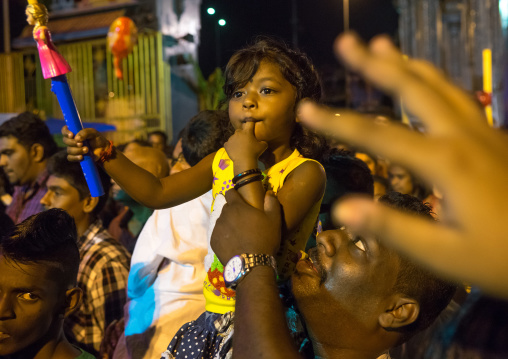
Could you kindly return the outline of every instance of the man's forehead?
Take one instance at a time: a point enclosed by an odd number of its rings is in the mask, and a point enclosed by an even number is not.
[[[11,276],[15,277],[15,283],[17,287],[25,287],[30,286],[36,288],[43,288],[49,278],[49,267],[53,264],[47,261],[27,262],[16,260],[4,254],[0,254],[0,268],[2,268],[2,278],[7,278]]]
[[[15,147],[20,144],[17,138],[11,135],[8,136],[0,137],[0,150],[9,149],[11,149]]]
[[[52,186],[56,186],[61,187],[62,185],[65,186],[71,186],[69,181],[63,177],[61,177],[51,174],[48,179],[47,181],[47,185],[48,187]]]

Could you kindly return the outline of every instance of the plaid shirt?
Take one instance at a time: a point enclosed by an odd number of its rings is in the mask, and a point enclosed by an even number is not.
[[[6,212],[16,225],[27,218],[44,210],[44,206],[40,204],[40,201],[47,191],[46,184],[49,174],[45,169],[37,178],[35,182],[31,185],[15,186],[13,197],[11,204],[7,207]]]
[[[78,285],[83,291],[83,300],[79,310],[72,314],[65,320],[64,327],[66,335],[71,341],[88,352],[97,356],[105,330],[112,321],[123,317],[123,307],[126,301],[126,291],[130,259],[128,252],[117,242],[111,236],[103,227],[101,221],[97,219],[95,223],[91,224],[85,233],[78,239],[81,261],[78,274]]]

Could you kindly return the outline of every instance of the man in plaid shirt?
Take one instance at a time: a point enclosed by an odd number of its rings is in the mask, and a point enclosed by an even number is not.
[[[69,340],[97,357],[105,330],[112,321],[123,317],[123,309],[126,299],[126,291],[130,260],[130,256],[123,246],[114,240],[111,236],[103,227],[101,222],[96,216],[103,207],[107,199],[107,195],[98,198],[91,197],[82,172],[78,162],[67,162],[65,150],[56,154],[49,160],[48,169],[50,175],[47,183],[48,191],[40,202],[47,208],[61,208],[67,211],[75,220],[78,234],[78,245],[81,260],[78,275],[78,285],[83,291],[83,301],[79,310],[66,318],[64,325],[65,333]],[[110,186],[109,178],[99,169],[104,189],[107,194]]]
[[[29,112],[24,112],[0,125],[0,166],[4,169],[9,181],[14,187],[13,199],[6,212],[15,224],[19,223],[30,216],[43,210],[40,201],[46,191],[46,182],[48,177],[46,166],[48,158],[57,151],[57,146],[46,124],[37,116]]]

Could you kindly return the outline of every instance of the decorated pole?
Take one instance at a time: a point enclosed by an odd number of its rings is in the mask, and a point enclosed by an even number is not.
[[[51,39],[51,35],[47,27],[48,19],[48,12],[46,7],[35,0],[28,0],[28,5],[26,9],[27,21],[30,25],[34,25],[33,36],[37,44],[43,76],[46,79],[51,78],[52,84],[51,90],[55,93],[63,114],[66,124],[71,132],[75,134],[79,132],[83,128],[81,120],[78,112],[65,74],[71,71],[70,66],[56,48]],[[92,158],[89,153],[83,155],[83,159],[80,163],[88,186],[92,197],[98,197],[104,195],[104,190],[101,183],[98,171]]]
[[[494,126],[492,106],[491,102],[493,89],[492,80],[492,53],[491,49],[485,49],[482,51],[483,65],[483,91],[485,99],[482,103],[485,108],[485,112],[487,119],[488,123],[491,127]]]

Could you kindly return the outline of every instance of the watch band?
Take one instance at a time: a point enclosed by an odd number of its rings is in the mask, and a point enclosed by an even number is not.
[[[271,266],[274,270],[277,277],[277,270],[275,258],[273,256],[266,254],[243,254],[241,255],[245,260],[245,267],[244,269],[247,274],[252,268],[253,268],[260,265],[269,266]]]

